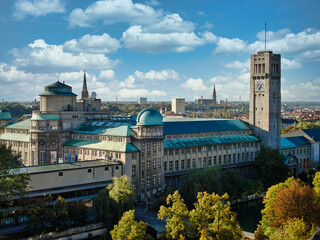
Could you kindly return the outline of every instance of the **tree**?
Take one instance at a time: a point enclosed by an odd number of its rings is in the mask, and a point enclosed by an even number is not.
[[[316,172],[313,182],[312,181],[314,188],[313,187],[314,191],[316,194],[318,198],[319,201],[320,199],[320,171],[319,171],[317,172]]]
[[[88,209],[82,201],[73,201],[69,203],[68,202],[67,208],[68,206],[68,213],[70,221],[74,222],[76,224],[84,224],[86,221],[88,217]]]
[[[282,239],[291,240],[306,240],[310,239],[312,231],[308,231],[308,228],[303,220],[298,218],[294,218],[287,221],[284,225],[274,230],[271,234],[269,238],[271,240],[284,240]]]
[[[158,214],[158,218],[163,220],[166,219],[166,237],[169,239],[184,239],[191,234],[191,230],[189,222],[189,211],[186,205],[180,195],[178,191],[175,191],[174,194],[169,194],[167,198],[167,204],[172,206],[167,207],[161,206]]]
[[[221,194],[220,170],[218,167],[214,166],[215,167],[206,168],[199,170],[194,170],[192,171],[188,174],[183,176],[181,186],[181,194],[183,197],[185,201],[188,206],[192,206],[196,199],[198,192],[208,191],[206,192],[211,193],[215,192],[215,193]]]
[[[135,214],[135,210],[130,210],[126,212],[125,212],[118,223],[110,233],[113,240],[136,240],[153,239],[151,236],[146,233],[147,229],[147,223],[146,223],[142,221],[138,222],[134,220]]]
[[[98,194],[94,199],[93,201],[94,209],[96,213],[96,220],[101,221],[107,225],[107,227],[112,227],[114,223],[118,222],[117,221],[114,208],[112,207],[115,205],[113,200],[109,197],[109,190],[105,188],[101,190],[100,190]]]
[[[309,186],[305,186],[295,180],[289,184],[287,188],[280,189],[275,197],[275,201],[273,203],[273,208],[276,216],[273,225],[277,227],[282,225],[290,219],[297,218],[303,219],[307,226],[312,227],[312,225],[320,226],[320,205],[316,201],[314,190]]]
[[[56,200],[54,206],[53,204],[53,209],[52,216],[50,216],[50,220],[51,224],[56,230],[57,231],[59,231],[66,228],[68,219],[68,212],[67,205],[65,201],[65,199],[60,196],[58,196],[58,197]]]
[[[133,208],[134,206],[134,201],[133,203],[134,195],[134,187],[130,184],[130,180],[128,176],[124,175],[119,178],[115,177],[113,179],[113,183],[108,186],[107,189],[109,190],[109,194],[110,198],[114,200],[116,203],[116,207],[118,215],[118,219],[121,219],[120,218],[124,212]]]
[[[29,174],[20,173],[20,169],[22,165],[20,159],[19,161],[19,156],[14,155],[12,152],[11,147],[7,148],[4,144],[0,144],[0,203],[6,201],[12,203],[11,199],[18,196],[19,197],[23,196],[28,188],[28,180],[30,179]]]
[[[313,189],[309,186],[305,186],[300,182],[293,178],[289,178],[284,182],[273,186],[269,188],[264,199],[265,208],[262,211],[261,229],[265,235],[270,237],[275,230],[281,228],[290,221],[297,218],[304,222],[308,232],[314,226],[320,227],[320,205],[316,201],[316,197]]]
[[[229,199],[228,194],[224,194],[222,197],[214,193],[210,194],[206,192],[199,192],[197,198],[198,202],[194,204],[195,208],[190,213],[190,219],[191,225],[197,232],[197,239],[217,239],[222,240],[235,239],[242,239],[241,233],[242,231],[236,219],[236,214],[231,211]]]
[[[261,147],[257,154],[256,158],[254,162],[254,174],[256,179],[262,182],[265,188],[266,189],[271,186],[285,180],[289,175],[289,167],[285,164],[285,160],[282,154],[280,154],[279,149],[273,149],[269,147],[266,147],[262,144]]]

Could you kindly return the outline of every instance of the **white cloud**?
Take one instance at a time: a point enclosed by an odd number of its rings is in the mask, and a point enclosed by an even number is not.
[[[162,11],[158,10],[154,10],[151,6],[146,5],[137,3],[134,3],[130,0],[106,0],[104,1],[97,1],[90,5],[84,10],[79,8],[74,9],[69,15],[68,19],[70,26],[75,27],[75,26],[84,27],[92,26],[94,24],[99,21],[103,21],[104,24],[111,24],[117,22],[127,22],[131,24],[142,24],[156,22],[157,19],[162,15]]]
[[[280,30],[276,32],[268,31],[266,33],[267,42],[272,41],[279,40],[285,38],[287,34],[291,33],[290,29],[286,28],[282,29],[280,29]],[[256,35],[259,40],[263,42],[265,41],[265,32],[263,31],[260,32],[256,34],[258,35]]]
[[[203,16],[207,16],[204,12],[200,11],[199,10],[198,15]]]
[[[151,52],[155,53],[172,51],[175,52],[185,52],[193,50],[196,47],[209,43],[213,42],[216,37],[210,32],[202,33],[199,38],[194,32],[188,33],[185,32],[181,33],[174,32],[176,33],[163,34],[161,33],[147,33],[143,31],[141,26],[132,26],[123,33],[122,39],[126,48],[133,51],[140,51]]]
[[[118,96],[123,99],[136,99],[139,97],[146,97],[150,99],[156,100],[157,99],[161,99],[167,95],[164,91],[156,90],[148,91],[150,90],[144,89],[120,89],[122,90],[118,91]]]
[[[295,58],[299,61],[306,61],[304,62],[311,61],[320,61],[320,50],[310,50],[312,51],[307,51],[300,54]]]
[[[229,68],[234,69],[249,70],[250,66],[250,59],[246,60],[248,61],[243,62],[237,61],[237,60],[233,62],[227,63],[226,63],[221,64],[225,67]]]
[[[14,58],[14,63],[18,66],[27,69],[32,69],[35,71],[43,71],[41,72],[50,71],[54,71],[54,72],[66,70],[68,71],[72,70],[87,69],[108,69],[113,67],[118,62],[110,59],[103,54],[78,53],[74,53],[64,52],[62,45],[50,45],[46,43],[43,39],[39,39],[28,45],[28,47],[21,50],[17,49],[11,50]]]
[[[218,37],[216,43],[217,45],[213,52],[214,54],[218,54],[231,53],[245,51],[246,49],[246,42],[238,38],[228,39],[229,38]]]
[[[99,79],[109,81],[114,80],[115,74],[116,73],[112,70],[102,70],[104,71],[100,71],[99,78],[98,76]]]
[[[151,0],[144,2],[148,5],[153,6],[158,6],[161,4],[156,0]]]
[[[295,101],[299,100],[308,101],[319,101],[320,84],[320,80],[319,78],[312,81],[308,81],[294,84],[291,83],[287,86],[283,86],[282,89],[282,100],[285,101]]]
[[[301,63],[300,63],[293,59],[294,60],[290,60],[282,57],[281,60],[281,70],[285,70],[296,69],[301,68]]]
[[[189,32],[193,31],[195,27],[193,23],[188,21],[184,21],[179,15],[179,14],[174,13],[176,14],[171,14],[164,16],[163,20],[159,22],[146,27],[144,29],[145,32],[154,33],[152,32],[160,33],[164,33],[183,32]]]
[[[18,0],[14,5],[14,17],[18,19],[22,19],[26,17],[28,15],[36,16],[36,17],[40,16],[44,16],[50,13],[61,13],[65,12],[64,4],[61,3],[60,0],[32,0],[34,1],[28,0]]]
[[[167,70],[157,71],[151,70],[151,71],[144,73],[145,72],[136,71],[134,72],[134,76],[138,81],[145,82],[153,81],[154,82],[168,81],[175,80],[179,80],[180,78],[178,73],[173,70],[169,69],[165,69]]]
[[[200,78],[195,79],[193,78],[189,78],[185,83],[181,84],[182,87],[188,91],[197,92],[203,92],[208,91],[208,89],[205,85],[202,79]]]
[[[87,34],[78,39],[73,39],[64,43],[64,50],[66,51],[75,52],[79,52],[100,53],[110,53],[115,52],[121,47],[120,42],[116,39],[111,37],[106,33],[105,33],[101,35],[91,35]]]

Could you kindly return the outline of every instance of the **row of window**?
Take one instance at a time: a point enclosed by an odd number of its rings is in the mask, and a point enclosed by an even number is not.
[[[244,144],[220,145],[210,146],[190,147],[183,148],[179,149],[173,149],[165,150],[164,153],[165,156],[169,154],[169,156],[175,155],[186,154],[194,153],[208,152],[220,150],[225,150],[238,149],[252,147],[258,147],[258,143],[242,143]]]
[[[158,186],[161,186],[162,181],[161,176],[161,174],[157,175],[159,176],[153,176],[152,179],[152,186],[151,183],[151,177],[147,177],[146,183],[146,187],[148,188],[152,187],[156,187],[158,183]],[[143,179],[141,179],[141,189],[143,190],[145,187],[145,180]]]
[[[239,131],[232,131],[216,132],[198,133],[185,134],[173,135],[166,135],[165,139],[167,140],[186,139],[190,139],[202,137],[216,137],[234,135],[239,135],[250,134],[251,132],[251,130],[243,130]]]
[[[152,148],[152,152],[157,152],[157,148],[160,153],[162,148],[162,144],[163,143],[154,141],[152,142],[146,142],[146,145],[145,142],[142,142],[141,145],[141,154],[143,157],[145,153],[145,151],[148,155],[151,154],[151,150]]]
[[[104,157],[109,157],[114,158],[121,159],[122,154],[120,153],[115,152],[111,152],[95,150],[86,149],[70,148],[65,148],[65,153],[68,154],[84,154],[85,156],[89,156]],[[136,155],[134,152],[132,155],[132,159],[136,159]]]
[[[284,150],[283,149],[282,154],[307,154],[305,153],[309,154],[309,148],[303,148],[305,149],[300,148],[302,149],[294,149]]]
[[[91,168],[90,168],[86,170],[88,171],[86,172],[90,173],[94,172],[94,170],[93,172]],[[58,171],[58,176],[63,176],[63,173],[65,172],[61,171],[59,173]],[[109,167],[107,165],[104,169],[105,171],[109,171]],[[119,168],[119,166],[115,166],[115,169],[118,170]]]
[[[206,157],[195,159],[180,160],[170,161],[169,162],[165,161],[164,162],[164,171],[166,172],[167,170],[172,171],[188,170],[192,168],[202,168],[209,167],[215,165],[221,165],[234,164],[249,161],[253,161],[255,156],[256,156],[256,152],[246,152],[248,153],[243,153],[214,156],[215,157],[208,157],[208,160]]]

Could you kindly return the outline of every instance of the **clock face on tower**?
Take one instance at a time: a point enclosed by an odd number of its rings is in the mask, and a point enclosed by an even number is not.
[[[265,84],[264,80],[256,80],[255,83],[255,90],[260,91],[264,90],[265,86]]]

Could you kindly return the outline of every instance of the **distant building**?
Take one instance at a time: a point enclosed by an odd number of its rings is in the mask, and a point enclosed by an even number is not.
[[[185,99],[183,98],[173,98],[172,101],[172,111],[176,114],[185,114]]]
[[[220,99],[219,101],[218,99],[218,105],[224,105],[225,103],[225,101]]]
[[[138,104],[147,104],[147,98],[141,97],[138,99]]]
[[[212,99],[203,99],[203,96],[201,96],[201,99],[196,99],[195,102],[197,104],[201,104],[205,105],[216,104],[216,94],[215,85],[213,89]]]

